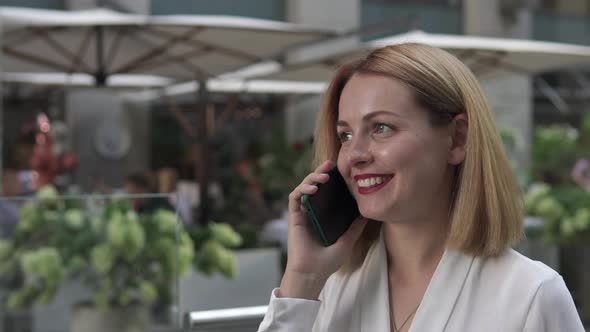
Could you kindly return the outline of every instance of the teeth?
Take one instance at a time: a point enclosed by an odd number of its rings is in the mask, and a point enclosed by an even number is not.
[[[357,181],[358,186],[361,187],[371,187],[376,185],[381,184],[387,181],[388,177],[375,177],[371,178],[363,179]]]

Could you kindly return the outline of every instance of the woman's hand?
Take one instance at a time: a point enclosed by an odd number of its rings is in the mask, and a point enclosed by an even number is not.
[[[313,183],[326,183],[329,179],[328,171],[333,167],[332,161],[326,161],[304,179],[301,184],[294,189],[289,196],[288,217],[288,258],[287,265],[279,291],[279,296],[284,297],[316,299],[329,276],[340,268],[351,254],[353,246],[362,232],[366,223],[366,218],[360,217],[354,222],[343,236],[338,239],[336,243],[328,247],[324,247],[309,230],[309,223],[306,211],[301,201],[303,194],[313,195],[318,189]]]

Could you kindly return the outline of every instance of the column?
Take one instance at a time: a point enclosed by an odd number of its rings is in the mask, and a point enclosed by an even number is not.
[[[529,167],[529,157],[532,134],[532,89],[531,76],[507,72],[504,78],[497,78],[481,81],[482,85],[495,114],[498,127],[514,130],[520,134],[520,142],[513,151],[507,151],[516,169],[526,172]],[[494,0],[465,0],[463,4],[464,12],[464,31],[466,35],[473,35],[491,37],[528,39],[531,33],[531,12],[522,1]]]
[[[360,25],[361,0],[286,0],[287,20],[294,23],[306,24],[314,26],[345,31],[358,29]],[[285,117],[288,141],[299,141],[307,139],[313,135],[315,127],[315,119],[320,107],[321,96],[305,97],[288,97]],[[298,54],[294,55],[304,57],[320,55],[330,49],[346,47],[357,42],[357,38],[349,38],[333,43],[328,43],[319,47],[309,50],[307,54]]]

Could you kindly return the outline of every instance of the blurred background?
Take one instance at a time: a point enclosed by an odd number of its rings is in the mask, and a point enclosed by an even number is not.
[[[329,75],[340,64],[384,45],[412,40],[444,48],[464,61],[479,78],[491,103],[504,144],[522,188],[526,211],[526,238],[516,249],[534,259],[542,261],[562,273],[585,323],[590,326],[590,35],[590,0],[214,0],[18,0],[0,0],[0,73],[2,102],[0,112],[1,186],[0,209],[0,331],[72,332],[83,331],[253,331],[262,317],[272,289],[279,284],[286,259],[286,206],[288,193],[309,172],[315,119]]]

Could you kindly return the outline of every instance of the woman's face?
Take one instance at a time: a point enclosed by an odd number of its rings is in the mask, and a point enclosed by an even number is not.
[[[402,222],[435,217],[437,213],[448,213],[452,169],[449,163],[449,156],[452,144],[452,136],[448,126],[437,128],[431,126],[426,109],[422,109],[415,101],[412,90],[397,80],[383,76],[362,74],[353,76],[343,89],[339,103],[337,131],[342,143],[337,162],[338,167],[357,201],[361,214],[370,219],[391,222]]]

